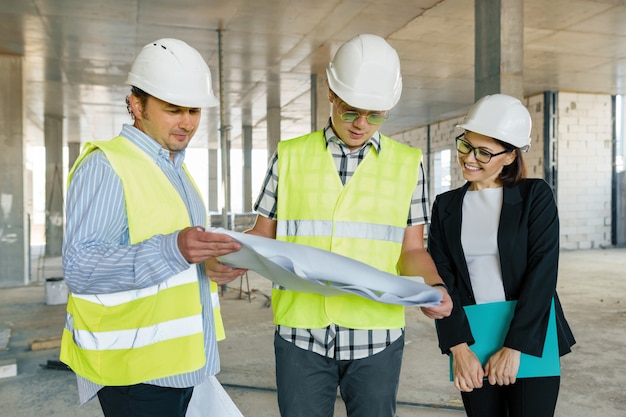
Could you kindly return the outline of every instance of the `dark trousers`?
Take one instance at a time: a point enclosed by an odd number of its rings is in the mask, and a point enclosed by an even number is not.
[[[187,388],[172,388],[162,387],[146,384],[139,384],[128,386],[107,386],[101,389],[98,393],[98,397],[105,417],[185,417],[186,412],[193,392],[193,387]]]
[[[349,417],[395,417],[396,401],[404,344],[404,335],[381,352],[368,358],[342,361],[331,359],[297,347],[276,334],[274,342],[276,365],[276,377],[279,409],[282,417],[329,417],[333,416],[338,386]]]
[[[462,397],[467,416],[472,417],[553,417],[555,410],[560,384],[560,376],[549,377],[517,379],[515,384],[507,386],[490,385],[487,381],[483,382],[483,387],[468,393],[463,392]]]

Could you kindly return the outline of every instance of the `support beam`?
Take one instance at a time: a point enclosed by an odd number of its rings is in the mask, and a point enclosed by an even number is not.
[[[330,115],[329,89],[328,86],[327,79],[324,72],[324,76],[316,75],[315,82],[311,84],[311,89],[315,91],[315,107],[312,107],[312,111],[311,115],[312,119],[312,131],[320,130],[324,128],[328,122]]]
[[[0,179],[0,287],[14,286],[27,284],[30,279],[29,273],[30,247],[28,214],[25,209],[25,177],[24,172],[25,160],[23,122],[23,97],[22,84],[23,62],[22,57],[10,55],[0,55],[0,113],[0,141],[2,148],[0,155],[0,165],[3,169],[3,173]]]
[[[230,164],[230,133],[231,127],[226,118],[225,99],[224,64],[223,39],[223,31],[221,28],[218,32],[219,62],[220,120],[220,138],[222,185],[223,197],[222,216],[222,220],[221,224],[224,229],[228,229],[229,224],[228,220],[231,210],[231,187]]]
[[[244,213],[252,211],[252,160],[253,138],[252,139],[253,130],[252,126],[248,124],[244,124],[242,127],[242,158],[243,162],[242,171],[242,209]]]
[[[524,26],[523,11],[523,0],[475,0],[475,101],[488,94],[503,93],[522,99],[523,95],[523,30]]]
[[[266,115],[267,131],[267,145],[268,159],[277,148],[277,144],[281,139],[281,108],[280,85],[280,78],[279,74],[271,72],[268,75],[268,84],[266,108],[267,116]]]
[[[618,247],[626,247],[626,170],[624,165],[626,161],[626,131],[625,127],[626,119],[626,108],[623,96],[613,96],[612,100],[613,126],[612,155],[612,162],[611,213],[611,244]]]
[[[558,178],[557,165],[557,125],[558,111],[557,104],[558,92],[546,91],[544,94],[544,124],[543,128],[544,146],[544,180],[551,186],[555,199],[557,198],[557,182]]]
[[[219,177],[218,173],[219,159],[219,152],[217,149],[209,148],[208,151],[208,211],[214,213],[219,212]]]
[[[44,126],[44,138],[46,154],[46,192],[45,197],[46,201],[45,222],[45,237],[46,241],[45,250],[45,255],[49,257],[56,257],[61,256],[64,226],[64,212],[63,208],[64,204],[63,169],[63,121],[61,117],[53,115],[45,115]]]

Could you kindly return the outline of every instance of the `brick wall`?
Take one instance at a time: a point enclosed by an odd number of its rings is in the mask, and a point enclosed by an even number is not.
[[[432,174],[434,171],[432,155],[441,150],[450,149],[451,189],[457,188],[465,182],[461,175],[461,171],[457,163],[454,138],[459,135],[462,131],[454,126],[462,121],[462,117],[446,120],[430,125],[430,136],[431,140],[430,147],[431,157],[425,155],[428,147],[427,138],[428,133],[427,127],[423,127],[393,136],[393,139],[411,146],[421,148],[424,153],[424,162],[427,175]],[[431,203],[435,200],[433,178],[429,178],[430,187],[429,192]]]
[[[611,99],[610,95],[569,93],[559,93],[558,98],[557,158],[558,168],[558,190],[557,194],[561,225],[561,247],[569,249],[587,249],[610,245],[611,237],[610,223],[611,219],[611,140],[612,136],[611,113]]]

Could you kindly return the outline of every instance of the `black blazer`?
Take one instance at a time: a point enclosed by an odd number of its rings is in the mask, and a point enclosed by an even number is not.
[[[530,355],[541,356],[545,339],[551,301],[554,297],[560,355],[568,353],[575,340],[565,317],[556,292],[559,252],[559,222],[556,204],[550,186],[542,179],[526,179],[517,185],[503,188],[503,202],[498,233],[498,244],[505,295],[507,300],[519,300],[504,345]],[[438,335],[440,348],[443,353],[449,353],[449,348],[466,341],[470,345],[475,343],[462,306],[476,304],[461,241],[462,202],[470,182],[462,187],[437,196],[434,202],[428,240],[428,249],[442,278],[448,287],[454,304],[451,316],[435,321]]]

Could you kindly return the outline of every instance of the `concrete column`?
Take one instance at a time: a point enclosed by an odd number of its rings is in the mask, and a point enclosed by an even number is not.
[[[220,130],[220,146],[221,178],[222,196],[223,194],[221,213],[222,215],[221,226],[226,229],[230,229],[229,224],[229,217],[232,211],[231,196],[231,168],[230,157],[231,141],[230,139],[231,125],[224,125]]]
[[[72,168],[76,160],[80,154],[81,146],[80,117],[71,117],[67,119],[67,132],[68,160],[68,170]]]
[[[252,159],[253,139],[252,137],[253,129],[251,125],[242,125],[242,155],[243,159],[242,176],[242,206],[243,212],[251,212],[252,210],[252,166]]]
[[[281,138],[281,111],[280,107],[267,108],[267,145],[268,159],[277,148],[277,145]]]
[[[28,217],[25,209],[24,148],[23,125],[22,56],[0,55],[0,144],[3,148],[0,157],[0,287],[23,285],[29,283],[30,246]]]
[[[613,97],[614,119],[621,121],[618,123],[614,123],[615,128],[612,153],[613,164],[612,209],[612,244],[621,247],[626,247],[626,170],[625,166],[626,158],[626,105],[624,105],[624,97]]]
[[[252,211],[252,159],[253,137],[253,130],[252,109],[249,102],[242,106],[242,113],[241,117],[242,123],[242,133],[241,131],[242,143],[241,145],[242,153],[242,209],[243,213]]]
[[[544,91],[543,110],[543,169],[544,167],[543,179],[550,185],[556,199],[558,195],[557,189],[558,181],[558,140],[557,136],[558,122],[558,92],[552,91]]]
[[[210,148],[208,151],[208,168],[208,210],[211,212],[219,212],[219,177],[218,173],[219,161],[219,149]]]
[[[317,86],[318,84],[318,74],[311,74],[310,81],[310,113],[311,131],[315,131],[319,129],[317,127],[318,123],[317,116],[318,103],[318,99],[319,99]]]
[[[77,159],[80,154],[81,148],[81,144],[77,142],[69,142],[68,145],[68,169],[72,168]]]
[[[52,115],[45,115],[44,122],[44,138],[46,154],[46,192],[45,196],[46,200],[45,239],[46,239],[45,252],[46,256],[54,257],[61,256],[63,236],[64,213],[63,208],[64,203],[63,170],[63,122],[61,117]]]
[[[475,0],[475,96],[476,100],[488,94],[503,93],[522,99],[523,91],[523,0]]]
[[[219,139],[218,130],[211,127],[217,126],[219,122],[217,112],[206,111],[202,116],[207,126],[207,140],[208,164],[207,168],[208,182],[207,198],[208,204],[207,208],[209,212],[216,213],[220,211],[220,178],[219,169],[220,171],[219,157],[220,153],[219,148]]]
[[[280,81],[279,74],[269,73],[268,76],[268,85],[266,109],[267,113],[266,119],[267,129],[267,144],[268,160],[276,149],[278,143],[281,139],[281,108],[280,85]]]
[[[330,115],[330,103],[328,98],[329,90],[325,72],[323,76],[318,74],[315,78],[314,82],[312,81],[311,90],[315,89],[316,97],[315,108],[312,108],[312,124],[314,119],[315,121],[315,128],[311,130],[320,130],[324,128],[328,122]],[[315,120],[313,117],[315,114]]]

